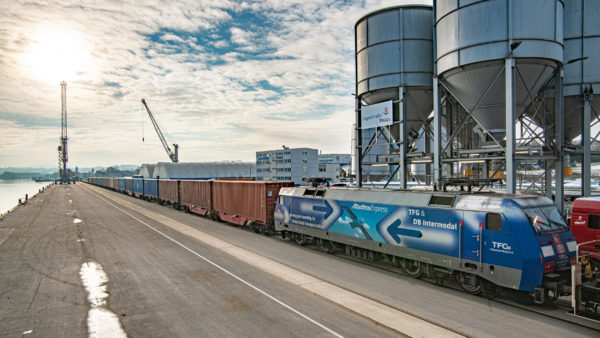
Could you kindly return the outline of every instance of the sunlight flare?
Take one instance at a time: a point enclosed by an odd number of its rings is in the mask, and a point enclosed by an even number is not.
[[[91,46],[82,34],[76,30],[65,28],[57,28],[41,27],[36,29],[30,39],[29,45],[25,50],[23,60],[24,71],[32,77],[47,83],[55,84],[61,81],[72,81],[84,77],[92,71],[93,67],[93,61],[90,55]]]

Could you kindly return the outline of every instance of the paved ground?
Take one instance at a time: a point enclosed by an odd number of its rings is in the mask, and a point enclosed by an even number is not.
[[[92,306],[80,277],[82,264],[92,260],[102,266],[108,277],[106,310],[116,314],[125,333],[130,336],[328,336],[336,334],[347,336],[389,336],[395,333],[345,309],[228,254],[188,234],[184,234],[154,216],[159,213],[176,222],[226,240],[233,245],[250,250],[336,284],[469,335],[478,336],[524,335],[531,336],[597,336],[599,332],[558,321],[452,290],[440,287],[297,246],[276,238],[257,235],[247,231],[111,192],[100,193],[78,183],[74,186],[57,186],[41,194],[0,221],[0,336],[88,336],[88,315]],[[118,200],[126,200],[129,205],[118,204]],[[225,271],[235,274],[238,280]]]

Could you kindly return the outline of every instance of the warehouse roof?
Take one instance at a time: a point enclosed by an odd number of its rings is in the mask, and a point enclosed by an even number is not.
[[[228,178],[251,178],[256,177],[256,164],[253,162],[186,162],[182,163],[158,162],[153,173],[153,178],[170,179],[205,179]]]
[[[142,164],[139,170],[139,171],[138,175],[142,176],[144,178],[149,178],[153,177],[153,173],[156,166],[156,164]]]

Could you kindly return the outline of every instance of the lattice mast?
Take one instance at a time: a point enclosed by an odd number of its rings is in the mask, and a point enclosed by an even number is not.
[[[68,150],[67,143],[68,139],[67,130],[67,105],[66,90],[67,84],[64,80],[61,83],[61,131],[60,144],[58,148],[59,158],[59,171],[61,183],[69,182],[69,176],[67,168],[68,156]]]

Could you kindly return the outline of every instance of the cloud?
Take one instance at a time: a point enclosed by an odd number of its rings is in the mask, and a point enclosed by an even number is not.
[[[129,2],[64,0],[45,2],[1,2],[0,8],[0,118],[3,124],[3,135],[10,135],[12,141],[0,143],[0,166],[55,165],[60,126],[60,77],[72,66],[74,75],[67,80],[70,156],[72,165],[89,166],[129,163],[149,163],[168,160],[139,100],[144,97],[172,143],[180,143],[183,161],[254,160],[256,151],[288,145],[317,148],[326,152],[350,153],[350,128],[354,118],[354,39],[354,23],[368,8],[388,6],[387,1],[247,1],[193,0],[172,2],[156,1],[133,1]],[[29,48],[40,36],[40,32],[60,35],[57,26],[70,34],[83,56],[67,64],[58,62],[72,56],[72,50],[58,50],[56,62],[46,66],[54,72],[33,72],[24,63]]]

